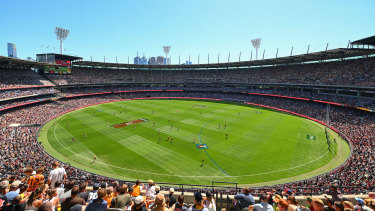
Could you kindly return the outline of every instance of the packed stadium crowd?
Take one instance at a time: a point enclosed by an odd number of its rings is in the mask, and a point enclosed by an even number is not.
[[[287,65],[267,67],[256,67],[249,69],[239,68],[241,69],[205,70],[130,70],[94,68],[75,67],[71,75],[54,75],[48,76],[58,84],[91,83],[128,82],[187,82],[191,81],[208,82],[213,82],[219,80],[223,82],[265,83],[307,84],[328,85],[365,86],[375,87],[375,57],[369,58],[319,63],[313,63],[293,65]]]
[[[4,89],[23,87],[36,86],[53,85],[50,81],[37,74],[33,71],[29,69],[17,69],[13,68],[9,69],[4,68],[0,68],[0,89]]]
[[[159,190],[170,190],[170,194],[175,191],[166,187],[154,185],[152,181],[145,186],[146,197],[139,197],[138,191],[144,186],[138,182],[135,186],[109,178],[94,174],[73,167],[64,162],[58,167],[57,160],[45,152],[37,139],[39,128],[29,125],[34,124],[44,124],[57,115],[75,108],[83,106],[128,98],[147,97],[191,97],[214,98],[238,102],[248,102],[280,108],[302,114],[322,121],[326,119],[326,104],[260,95],[250,95],[245,93],[252,92],[282,95],[329,101],[370,108],[375,108],[374,100],[370,99],[319,94],[307,92],[275,90],[250,90],[242,88],[184,87],[183,92],[147,92],[125,93],[62,99],[21,108],[1,113],[0,118],[0,172],[2,176],[0,183],[0,210],[25,208],[31,210],[48,210],[61,207],[61,210],[80,210],[83,206],[88,210],[105,210],[109,208],[120,208],[124,210],[188,210],[188,206],[184,205],[182,197],[159,194]],[[263,210],[270,205],[269,209],[288,210],[304,209],[295,202],[294,195],[324,194],[326,188],[331,187],[327,194],[332,196],[332,200],[324,203],[319,199],[308,199],[311,211],[317,210],[324,211],[327,206],[333,210],[374,210],[374,196],[370,194],[373,199],[359,200],[357,205],[349,204],[340,194],[365,194],[374,190],[375,182],[375,118],[372,113],[341,107],[331,106],[330,111],[330,124],[337,129],[346,137],[352,148],[352,152],[346,163],[331,172],[309,179],[270,187],[254,188],[251,193],[260,197],[260,203],[256,204],[248,189],[244,189],[241,194],[236,195],[235,203],[242,208],[250,210]],[[112,82],[117,80],[154,82],[159,81],[183,81],[189,78],[222,78],[226,81],[265,83],[302,83],[367,86],[375,86],[375,58],[352,60],[322,64],[318,63],[280,67],[268,67],[251,70],[251,74],[244,70],[232,74],[231,70],[220,72],[212,70],[184,72],[160,71],[133,71],[109,70],[109,78],[107,70],[79,69],[71,75],[50,76],[55,82],[82,83]],[[0,88],[9,88],[50,84],[40,76],[31,71],[19,70],[9,73],[9,70],[3,69],[8,73],[0,75]],[[178,87],[112,87],[67,89],[60,92],[61,96],[65,96],[109,91],[179,89]],[[29,95],[56,93],[55,89],[34,89],[0,92],[0,98],[10,98]],[[191,205],[190,210],[208,209],[214,211],[212,198],[209,192],[204,198],[200,192],[206,192],[203,188],[194,194],[196,203]],[[2,103],[0,107],[4,108],[37,99],[33,98]],[[92,185],[95,193],[84,194],[86,185]],[[33,183],[43,175],[44,183]],[[53,178],[56,174],[60,174],[57,180],[58,184],[54,184]],[[227,189],[227,193],[236,193],[238,190]],[[185,191],[178,187],[173,187],[177,190]],[[264,77],[270,74],[274,77]],[[11,124],[21,124],[17,127]],[[67,175],[61,176],[62,171]],[[64,189],[60,184],[64,182]]]
[[[0,90],[0,100],[3,99],[7,99],[21,97],[35,95],[48,94],[57,92],[56,91],[56,90],[52,88],[43,88],[39,89],[30,89],[24,90],[20,89],[3,91]]]

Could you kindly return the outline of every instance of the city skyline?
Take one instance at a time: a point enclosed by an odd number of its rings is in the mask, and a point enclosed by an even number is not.
[[[294,0],[280,2],[276,1],[259,2],[243,0],[239,0],[228,2],[223,0],[191,1],[180,1],[164,0],[156,2],[149,2],[141,0],[136,2],[126,1],[110,1],[102,2],[98,0],[77,2],[70,0],[63,3],[70,8],[68,12],[61,9],[63,15],[58,15],[56,8],[63,7],[57,2],[41,1],[37,2],[4,0],[0,4],[0,17],[4,29],[0,35],[0,55],[7,55],[7,43],[13,43],[17,45],[17,54],[19,58],[25,59],[29,57],[34,58],[37,53],[59,53],[59,43],[54,33],[55,27],[61,27],[71,31],[64,43],[65,54],[81,56],[85,60],[90,60],[103,62],[105,57],[106,62],[128,63],[138,50],[148,58],[155,55],[164,55],[163,46],[171,46],[169,56],[173,65],[189,60],[195,63],[207,63],[209,58],[210,63],[227,62],[246,61],[250,59],[252,53],[255,60],[255,50],[251,43],[252,39],[263,38],[259,50],[259,59],[266,58],[289,56],[293,46],[293,55],[305,53],[310,44],[310,52],[325,50],[327,44],[329,49],[340,47],[346,47],[348,42],[370,36],[375,35],[375,31],[370,25],[375,16],[371,9],[375,7],[375,2],[367,0],[357,2],[332,0],[328,2],[320,0],[312,2],[302,2]],[[140,23],[152,20],[147,26],[133,23]]]

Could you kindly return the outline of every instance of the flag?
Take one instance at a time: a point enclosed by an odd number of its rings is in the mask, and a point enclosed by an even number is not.
[[[310,140],[316,140],[316,136],[308,135],[305,137]]]

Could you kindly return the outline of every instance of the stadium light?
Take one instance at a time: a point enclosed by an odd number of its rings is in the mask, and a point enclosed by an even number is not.
[[[258,60],[258,49],[260,48],[261,42],[261,38],[259,38],[251,40],[251,42],[253,46],[256,50],[256,60]]]
[[[166,64],[168,64],[168,55],[170,51],[171,47],[172,46],[163,46],[164,53],[166,54]]]
[[[63,54],[63,42],[66,38],[68,35],[70,31],[66,29],[58,27],[55,27],[55,33],[57,38],[60,42],[60,53]]]

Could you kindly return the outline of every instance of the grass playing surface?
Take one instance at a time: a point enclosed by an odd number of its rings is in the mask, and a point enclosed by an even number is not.
[[[237,182],[241,184],[261,184],[266,185],[308,178],[328,171],[338,166],[349,156],[350,150],[345,141],[333,134],[337,142],[334,146],[335,153],[329,153],[323,126],[306,119],[283,113],[242,105],[200,101],[176,100],[130,100],[97,105],[70,112],[51,121],[42,128],[39,139],[49,153],[58,159],[85,170],[99,174],[121,179],[131,180],[140,179],[144,180],[151,179],[157,182],[186,183],[197,184],[209,184],[213,181]],[[198,149],[196,144],[207,144],[208,149]],[[124,122],[129,123],[136,120],[141,120],[131,125],[125,126]],[[307,139],[307,135],[314,136],[316,140]],[[95,155],[96,161],[91,164]]]

